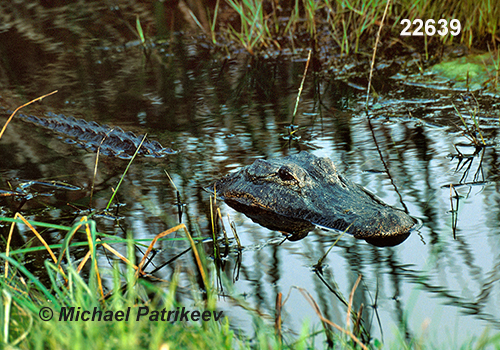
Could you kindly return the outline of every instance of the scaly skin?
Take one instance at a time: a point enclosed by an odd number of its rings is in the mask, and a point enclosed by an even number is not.
[[[215,190],[218,197],[222,197],[227,204],[244,213],[255,221],[270,229],[288,232],[300,237],[304,236],[315,226],[349,232],[357,238],[362,238],[375,245],[392,245],[399,244],[407,238],[416,221],[404,212],[386,204],[362,187],[352,182],[337,171],[331,159],[317,157],[307,152],[297,154],[279,159],[257,160],[251,165],[242,168],[235,173],[228,175],[215,183]],[[209,190],[213,191],[214,186],[210,186]]]
[[[90,122],[72,117],[68,117],[61,114],[57,115],[52,114],[52,118],[44,118],[20,114],[19,117],[24,120],[62,134],[71,138],[71,142],[77,143],[84,148],[95,152],[98,148],[101,154],[112,156],[124,159],[128,159],[132,157],[143,138],[143,135],[137,136],[131,132],[125,132],[121,128],[117,127],[112,128],[106,125],[102,126],[94,122]],[[146,139],[142,144],[138,154],[151,157],[163,157],[176,152],[169,148],[163,148],[159,142]]]

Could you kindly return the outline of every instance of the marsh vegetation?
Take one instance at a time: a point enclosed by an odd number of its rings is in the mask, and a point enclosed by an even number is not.
[[[500,321],[498,264],[500,225],[498,133],[500,124],[498,33],[500,8],[490,1],[455,0],[451,1],[268,1],[234,0],[141,2],[131,0],[115,6],[99,1],[70,3],[17,1],[0,3],[0,119],[2,127],[18,106],[58,89],[56,93],[17,112],[41,117],[62,114],[133,131],[178,152],[159,158],[120,159],[82,149],[74,139],[26,123],[14,115],[0,138],[0,226],[2,251],[0,323],[3,348],[19,349],[101,348],[105,349],[242,348],[498,348]],[[303,150],[331,159],[340,171],[391,205],[405,209],[423,225],[399,246],[381,249],[342,233],[317,229],[301,240],[291,242],[279,232],[267,230],[202,190],[213,181],[261,158],[285,157]],[[42,321],[42,307],[50,307],[56,318],[65,307],[112,312],[148,307],[152,310],[194,310],[224,313],[218,321],[163,322],[146,320],[125,322]],[[400,36],[402,19],[458,19],[462,26],[460,35]]]

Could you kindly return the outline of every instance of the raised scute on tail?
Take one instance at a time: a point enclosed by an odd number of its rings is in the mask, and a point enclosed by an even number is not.
[[[58,115],[50,113],[51,118],[45,118],[20,114],[19,117],[24,120],[54,131],[71,138],[75,142],[79,144],[84,148],[94,152],[100,149],[100,153],[104,155],[127,159],[131,158],[143,139],[143,135],[136,136],[133,132],[126,132],[117,126],[112,128],[106,125],[100,125],[93,121],[89,122],[82,119],[76,119],[72,116],[68,117],[61,114]],[[148,157],[163,157],[177,152],[169,148],[165,148],[158,142],[145,139],[141,146],[138,154]]]

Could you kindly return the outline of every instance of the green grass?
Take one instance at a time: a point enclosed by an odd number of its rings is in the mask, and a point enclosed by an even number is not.
[[[193,345],[207,347],[218,344],[217,348],[232,349],[234,335],[226,318],[217,321],[199,322],[191,322],[188,326],[182,322],[155,322],[143,317],[137,322],[132,316],[128,321],[116,321],[112,322],[100,321],[57,321],[58,316],[65,307],[79,307],[83,310],[91,310],[95,307],[103,311],[130,310],[133,317],[140,306],[147,306],[152,310],[175,310],[177,306],[202,310],[214,310],[216,294],[209,288],[203,300],[200,293],[192,292],[193,305],[178,305],[177,300],[179,270],[169,282],[152,284],[145,279],[137,277],[134,259],[135,254],[134,245],[142,243],[131,239],[115,240],[115,243],[127,244],[129,261],[125,270],[120,269],[117,262],[107,267],[99,267],[96,262],[95,251],[100,243],[96,238],[95,223],[89,219],[81,222],[73,228],[55,227],[67,231],[64,243],[50,248],[61,252],[57,261],[62,261],[63,254],[68,261],[62,264],[50,261],[45,262],[44,270],[50,282],[43,283],[22,265],[26,251],[16,250],[0,254],[1,262],[8,262],[8,270],[4,268],[0,281],[3,302],[0,306],[1,342],[5,348],[30,349],[139,349],[193,348]],[[77,262],[71,257],[70,250],[80,245],[85,244],[89,247],[90,259],[87,263],[88,277],[83,277]],[[83,228],[87,233],[89,242],[69,243],[76,230]],[[41,321],[39,314],[43,307],[48,307],[54,312],[54,318],[50,321]],[[101,280],[106,277],[113,281],[113,288],[109,291],[103,290]]]
[[[145,305],[154,310],[176,309],[175,297],[177,286],[177,274],[168,286],[155,286],[143,281],[134,284],[133,272],[127,273],[127,281],[131,287],[122,293],[120,287],[123,276],[118,276],[116,272],[114,278],[116,291],[109,300],[103,302],[99,295],[97,284],[86,282],[74,268],[70,267],[67,271],[69,282],[67,286],[52,285],[52,294],[57,294],[56,302],[46,302],[46,292],[14,278],[1,281],[2,290],[3,308],[1,309],[3,329],[1,340],[5,344],[20,349],[153,349],[208,347],[215,343],[219,349],[232,349],[234,334],[230,329],[227,317],[219,322],[212,321],[192,324],[187,326],[181,322],[172,323],[159,321],[154,322],[142,317],[137,323],[133,316],[127,321],[100,322],[68,321],[54,321],[64,306],[79,306],[83,310],[92,310],[95,306],[101,310],[114,311],[131,309],[134,316],[134,310]],[[45,322],[40,320],[38,313],[44,306],[54,310],[54,320]],[[146,292],[156,295],[153,300],[143,300]],[[206,303],[200,303],[193,309],[204,309]],[[54,271],[54,265],[47,264],[48,271]],[[35,279],[27,275],[31,282]]]
[[[336,331],[327,336],[324,329],[311,328],[308,322],[304,322],[300,335],[279,337],[272,322],[264,318],[237,296],[230,282],[223,280],[225,292],[253,321],[255,336],[247,335],[235,328],[228,317],[206,321],[172,322],[150,319],[146,316],[136,320],[138,309],[148,307],[150,311],[171,310],[184,307],[193,310],[221,312],[216,308],[218,295],[214,287],[216,277],[210,277],[204,294],[200,288],[179,285],[180,269],[176,270],[171,280],[153,283],[147,279],[138,277],[135,260],[135,245],[144,243],[130,238],[107,240],[109,244],[126,244],[128,261],[125,268],[116,261],[108,266],[98,266],[95,251],[102,242],[96,239],[95,223],[90,219],[85,219],[71,228],[33,222],[29,222],[33,227],[44,226],[60,229],[66,232],[66,238],[62,244],[50,246],[50,250],[60,250],[58,258],[67,257],[64,263],[47,262],[39,270],[50,277],[44,284],[30,271],[25,268],[22,262],[28,253],[45,248],[19,249],[0,254],[1,262],[8,262],[8,271],[4,268],[0,281],[1,296],[0,313],[0,342],[3,349],[163,349],[194,349],[205,348],[228,349],[301,349],[326,348],[326,337],[338,349],[360,349],[350,331],[337,326],[322,317],[318,306],[308,292],[298,287],[291,291],[301,293],[324,323],[330,324]],[[72,306],[81,310],[97,310],[110,314],[131,309],[128,321],[106,321],[58,320],[64,309]],[[478,349],[500,347],[500,335],[485,331],[481,336],[466,342],[460,348],[471,348]],[[385,345],[375,339],[366,347],[372,349],[425,349],[434,347],[420,339],[408,344],[401,338],[393,344]],[[80,271],[80,261],[73,261],[71,250],[85,245],[90,248],[85,278]],[[213,263],[208,263],[202,249],[198,250],[194,244],[194,249],[198,252],[203,265],[198,267],[209,272],[209,276],[215,276]],[[88,240],[81,242],[70,242],[77,230],[85,230]],[[52,321],[42,321],[40,314],[45,306],[53,311]],[[109,290],[103,290],[101,281],[105,278],[112,282]],[[178,302],[180,295],[190,294],[189,301]],[[191,272],[192,286],[197,286],[195,273]],[[3,221],[15,221],[8,218],[0,218]]]
[[[273,1],[239,0],[217,1],[217,7],[212,9],[211,28],[211,38],[214,43],[217,37],[224,42],[235,42],[252,54],[268,49],[279,50],[287,46],[294,47],[298,44],[296,36],[308,36],[313,45],[333,40],[338,46],[342,54],[347,55],[371,48],[387,3],[387,0],[297,0],[289,2],[289,6],[277,4]],[[443,19],[447,20],[458,19],[461,24],[461,32],[459,36],[446,35],[442,37],[438,35],[420,37],[426,51],[429,41],[464,43],[470,47],[480,44],[484,47],[489,44],[494,48],[500,22],[500,7],[492,0],[449,0],[445,1],[411,0],[390,1],[387,29],[391,31],[390,39],[384,43],[389,46],[392,40],[405,40],[400,34],[404,26],[400,23],[403,18],[412,21],[418,18],[423,20],[432,19],[436,21]],[[220,20],[220,12],[230,13],[232,10],[235,15],[232,21]]]
[[[25,247],[0,253],[0,259],[5,263],[0,282],[2,301],[0,308],[0,342],[4,348],[19,349],[86,349],[90,348],[107,349],[164,349],[203,348],[232,349],[236,346],[241,349],[260,348],[310,348],[315,340],[308,327],[304,327],[302,335],[291,340],[289,344],[284,344],[267,321],[255,312],[250,311],[250,316],[254,321],[257,337],[252,339],[242,334],[237,336],[227,317],[217,320],[212,319],[206,322],[169,322],[146,318],[136,319],[139,308],[147,306],[151,310],[174,310],[178,307],[192,310],[215,311],[218,294],[215,288],[215,277],[204,277],[202,286],[197,284],[196,272],[190,272],[192,286],[179,286],[179,268],[170,281],[151,283],[147,276],[138,272],[144,265],[142,260],[138,265],[134,260],[136,245],[144,245],[144,241],[129,238],[123,239],[108,236],[105,242],[98,239],[95,222],[85,217],[72,227],[63,226],[26,220],[19,214],[14,218],[0,217],[0,221],[9,222],[13,225],[27,225],[42,243],[42,247]],[[99,311],[110,314],[131,309],[129,321],[119,320],[111,321],[59,320],[60,315],[67,315],[70,307],[93,312],[94,308]],[[169,233],[183,229],[196,257],[198,272],[202,275],[209,272],[214,276],[214,264],[208,264],[203,249],[199,249],[183,224],[156,235],[149,245],[144,257],[158,240],[165,239]],[[43,282],[22,264],[29,254],[45,251],[51,251],[52,261],[47,260],[36,275],[47,275]],[[36,229],[42,227],[65,231],[65,239],[61,244],[47,245]],[[115,254],[116,258],[112,265],[98,267],[96,253],[100,246],[104,247],[106,242],[108,252]],[[70,251],[88,246],[88,255],[76,262]],[[109,246],[127,244],[127,258],[118,255]],[[40,318],[48,312],[45,308],[52,310],[53,318],[47,322]],[[234,301],[241,304],[243,310],[252,308],[246,302],[235,297]],[[180,303],[178,293],[190,295],[188,302]],[[74,242],[77,232],[85,233],[86,240]],[[114,281],[109,291],[103,286],[103,279]],[[225,292],[232,290],[231,283],[223,279]],[[336,341],[347,344],[348,337],[338,336]],[[118,257],[126,261],[125,268],[118,265]],[[82,267],[86,269],[86,275],[82,275]],[[6,244],[10,249],[10,236]]]
[[[173,310],[184,307],[189,310],[216,311],[217,292],[213,278],[198,286],[196,272],[190,271],[192,286],[179,286],[180,269],[176,270],[171,280],[153,283],[137,270],[143,264],[134,262],[136,245],[143,245],[145,241],[128,238],[124,239],[110,237],[105,241],[108,245],[127,244],[126,268],[118,265],[118,258],[109,266],[98,266],[96,256],[97,247],[105,245],[103,241],[98,240],[95,222],[87,217],[70,227],[10,218],[0,217],[0,221],[18,225],[25,224],[31,225],[33,233],[41,226],[64,231],[66,235],[63,243],[44,247],[25,247],[0,253],[0,259],[4,268],[0,277],[1,301],[0,308],[0,342],[2,348],[19,349],[179,349],[206,348],[229,349],[236,347],[247,350],[253,347],[274,348],[280,347],[280,340],[262,318],[254,314],[255,324],[259,327],[257,339],[250,339],[243,335],[236,336],[227,316],[218,320],[170,322],[143,317],[136,319],[139,308],[147,306],[151,310]],[[131,309],[129,319],[109,321],[59,320],[60,315],[68,315],[68,307],[83,310],[96,310],[113,314]],[[43,282],[23,265],[26,255],[44,250],[52,251],[55,261],[47,261],[37,274],[49,276]],[[212,271],[202,250],[199,250],[183,224],[157,235],[149,246],[165,238],[168,233],[183,229],[197,259],[198,273]],[[71,250],[87,246],[89,254],[78,262],[73,259]],[[309,334],[294,342],[294,348],[306,348],[306,342],[311,343]],[[79,242],[73,242],[76,231],[84,231],[87,239]],[[43,321],[40,315],[46,315],[48,306],[53,313],[51,321]],[[108,290],[103,286],[102,279],[113,280],[112,287]],[[188,296],[188,301],[178,302],[179,295]],[[84,261],[87,271],[83,277],[81,261]]]
[[[246,50],[253,54],[253,48],[258,45],[267,46],[268,42],[272,40],[272,36],[269,27],[268,15],[264,13],[262,1],[254,0],[245,0],[241,1],[233,0],[225,0],[240,17],[240,28],[234,28],[230,23],[226,29],[230,36],[240,43]]]

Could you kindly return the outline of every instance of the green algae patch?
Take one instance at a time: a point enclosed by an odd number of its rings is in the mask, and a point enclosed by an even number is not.
[[[432,67],[430,72],[438,78],[448,80],[454,88],[466,88],[473,91],[482,89],[499,92],[498,77],[498,70],[500,62],[499,56],[491,53],[486,53],[479,55],[471,55],[440,63]]]

